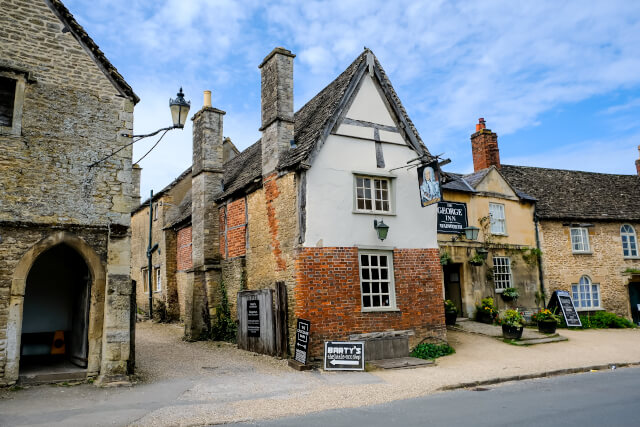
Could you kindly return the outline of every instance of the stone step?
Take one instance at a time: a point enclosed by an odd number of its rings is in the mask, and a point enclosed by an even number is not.
[[[523,340],[512,341],[511,343],[515,345],[525,346],[530,345],[541,344],[554,342],[569,341],[566,337],[561,336],[557,335],[553,337],[533,339]]]
[[[403,357],[399,358],[374,360],[366,362],[378,368],[383,369],[408,369],[421,367],[428,366],[435,366],[435,362],[432,360],[427,360],[418,358],[410,357]]]

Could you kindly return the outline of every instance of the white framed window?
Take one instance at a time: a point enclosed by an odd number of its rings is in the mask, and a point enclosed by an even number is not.
[[[580,279],[578,284],[572,284],[572,296],[575,307],[579,310],[600,309],[600,295],[599,284],[593,284],[591,280],[588,276],[584,275]]]
[[[493,271],[495,287],[496,291],[500,293],[504,289],[512,287],[512,275],[511,271],[510,258],[506,257],[493,257]]]
[[[590,253],[588,229],[583,227],[579,228],[571,228],[570,231],[572,250],[573,253]]]
[[[22,114],[24,99],[24,94],[26,82],[24,75],[7,71],[0,71],[0,134],[5,134],[18,136],[21,135]]]
[[[629,224],[625,224],[621,226],[621,231],[620,231],[622,243],[623,253],[623,257],[638,257],[637,240],[635,231],[633,227]]]
[[[363,311],[371,311],[396,309],[394,284],[393,275],[393,257],[391,252],[377,252],[379,251],[365,252],[361,251],[359,254],[359,263],[361,290],[361,304]]]
[[[154,270],[155,275],[154,286],[154,292],[159,292],[162,290],[161,281],[161,272],[160,267],[156,267]]]
[[[506,225],[504,205],[496,203],[489,203],[490,224],[490,228],[491,234],[506,234]]]
[[[148,293],[149,292],[148,275],[148,269],[146,268],[142,268],[141,271],[143,287],[143,291],[144,293]]]
[[[363,176],[355,175],[355,209],[357,212],[388,213],[392,213],[391,192],[391,181],[389,178],[368,176]]]

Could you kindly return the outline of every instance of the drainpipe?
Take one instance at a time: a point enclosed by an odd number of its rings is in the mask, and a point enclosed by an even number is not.
[[[147,252],[146,253],[148,261],[148,280],[149,302],[149,320],[152,321],[153,307],[153,300],[152,267],[152,257],[153,253],[158,249],[158,244],[152,245],[152,234],[153,212],[153,189],[150,193],[149,204],[149,235]]]
[[[542,259],[541,255],[538,255],[538,269],[540,285],[540,289],[543,297],[543,308],[546,304],[546,297],[544,283],[542,264]],[[535,204],[534,206],[534,212],[533,216],[535,228],[535,234],[536,244],[537,250],[541,252],[539,236],[539,230],[538,219]]]

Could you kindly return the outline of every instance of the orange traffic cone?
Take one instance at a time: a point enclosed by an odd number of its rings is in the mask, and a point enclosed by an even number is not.
[[[53,355],[66,354],[66,349],[64,337],[64,332],[59,330],[54,333],[53,341],[51,349],[51,354]]]

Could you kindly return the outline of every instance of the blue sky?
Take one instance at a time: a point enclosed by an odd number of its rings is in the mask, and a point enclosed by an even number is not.
[[[299,108],[347,67],[366,45],[377,55],[430,151],[453,159],[447,171],[472,172],[469,138],[479,117],[485,117],[488,127],[498,133],[502,163],[630,174],[634,174],[640,136],[640,1],[464,1],[340,1],[122,0],[64,0],[67,6],[142,99],[135,110],[135,133],[145,133],[170,124],[168,101],[182,84],[194,114],[202,105],[202,90],[213,90],[213,105],[226,111],[224,133],[242,150],[259,139],[260,82],[258,64],[275,46],[284,46],[297,55],[294,68],[295,108]],[[157,192],[191,164],[191,125],[181,131],[173,130],[141,164],[143,168],[142,193],[145,197],[152,188]],[[134,162],[156,141],[152,139],[135,144]]]

